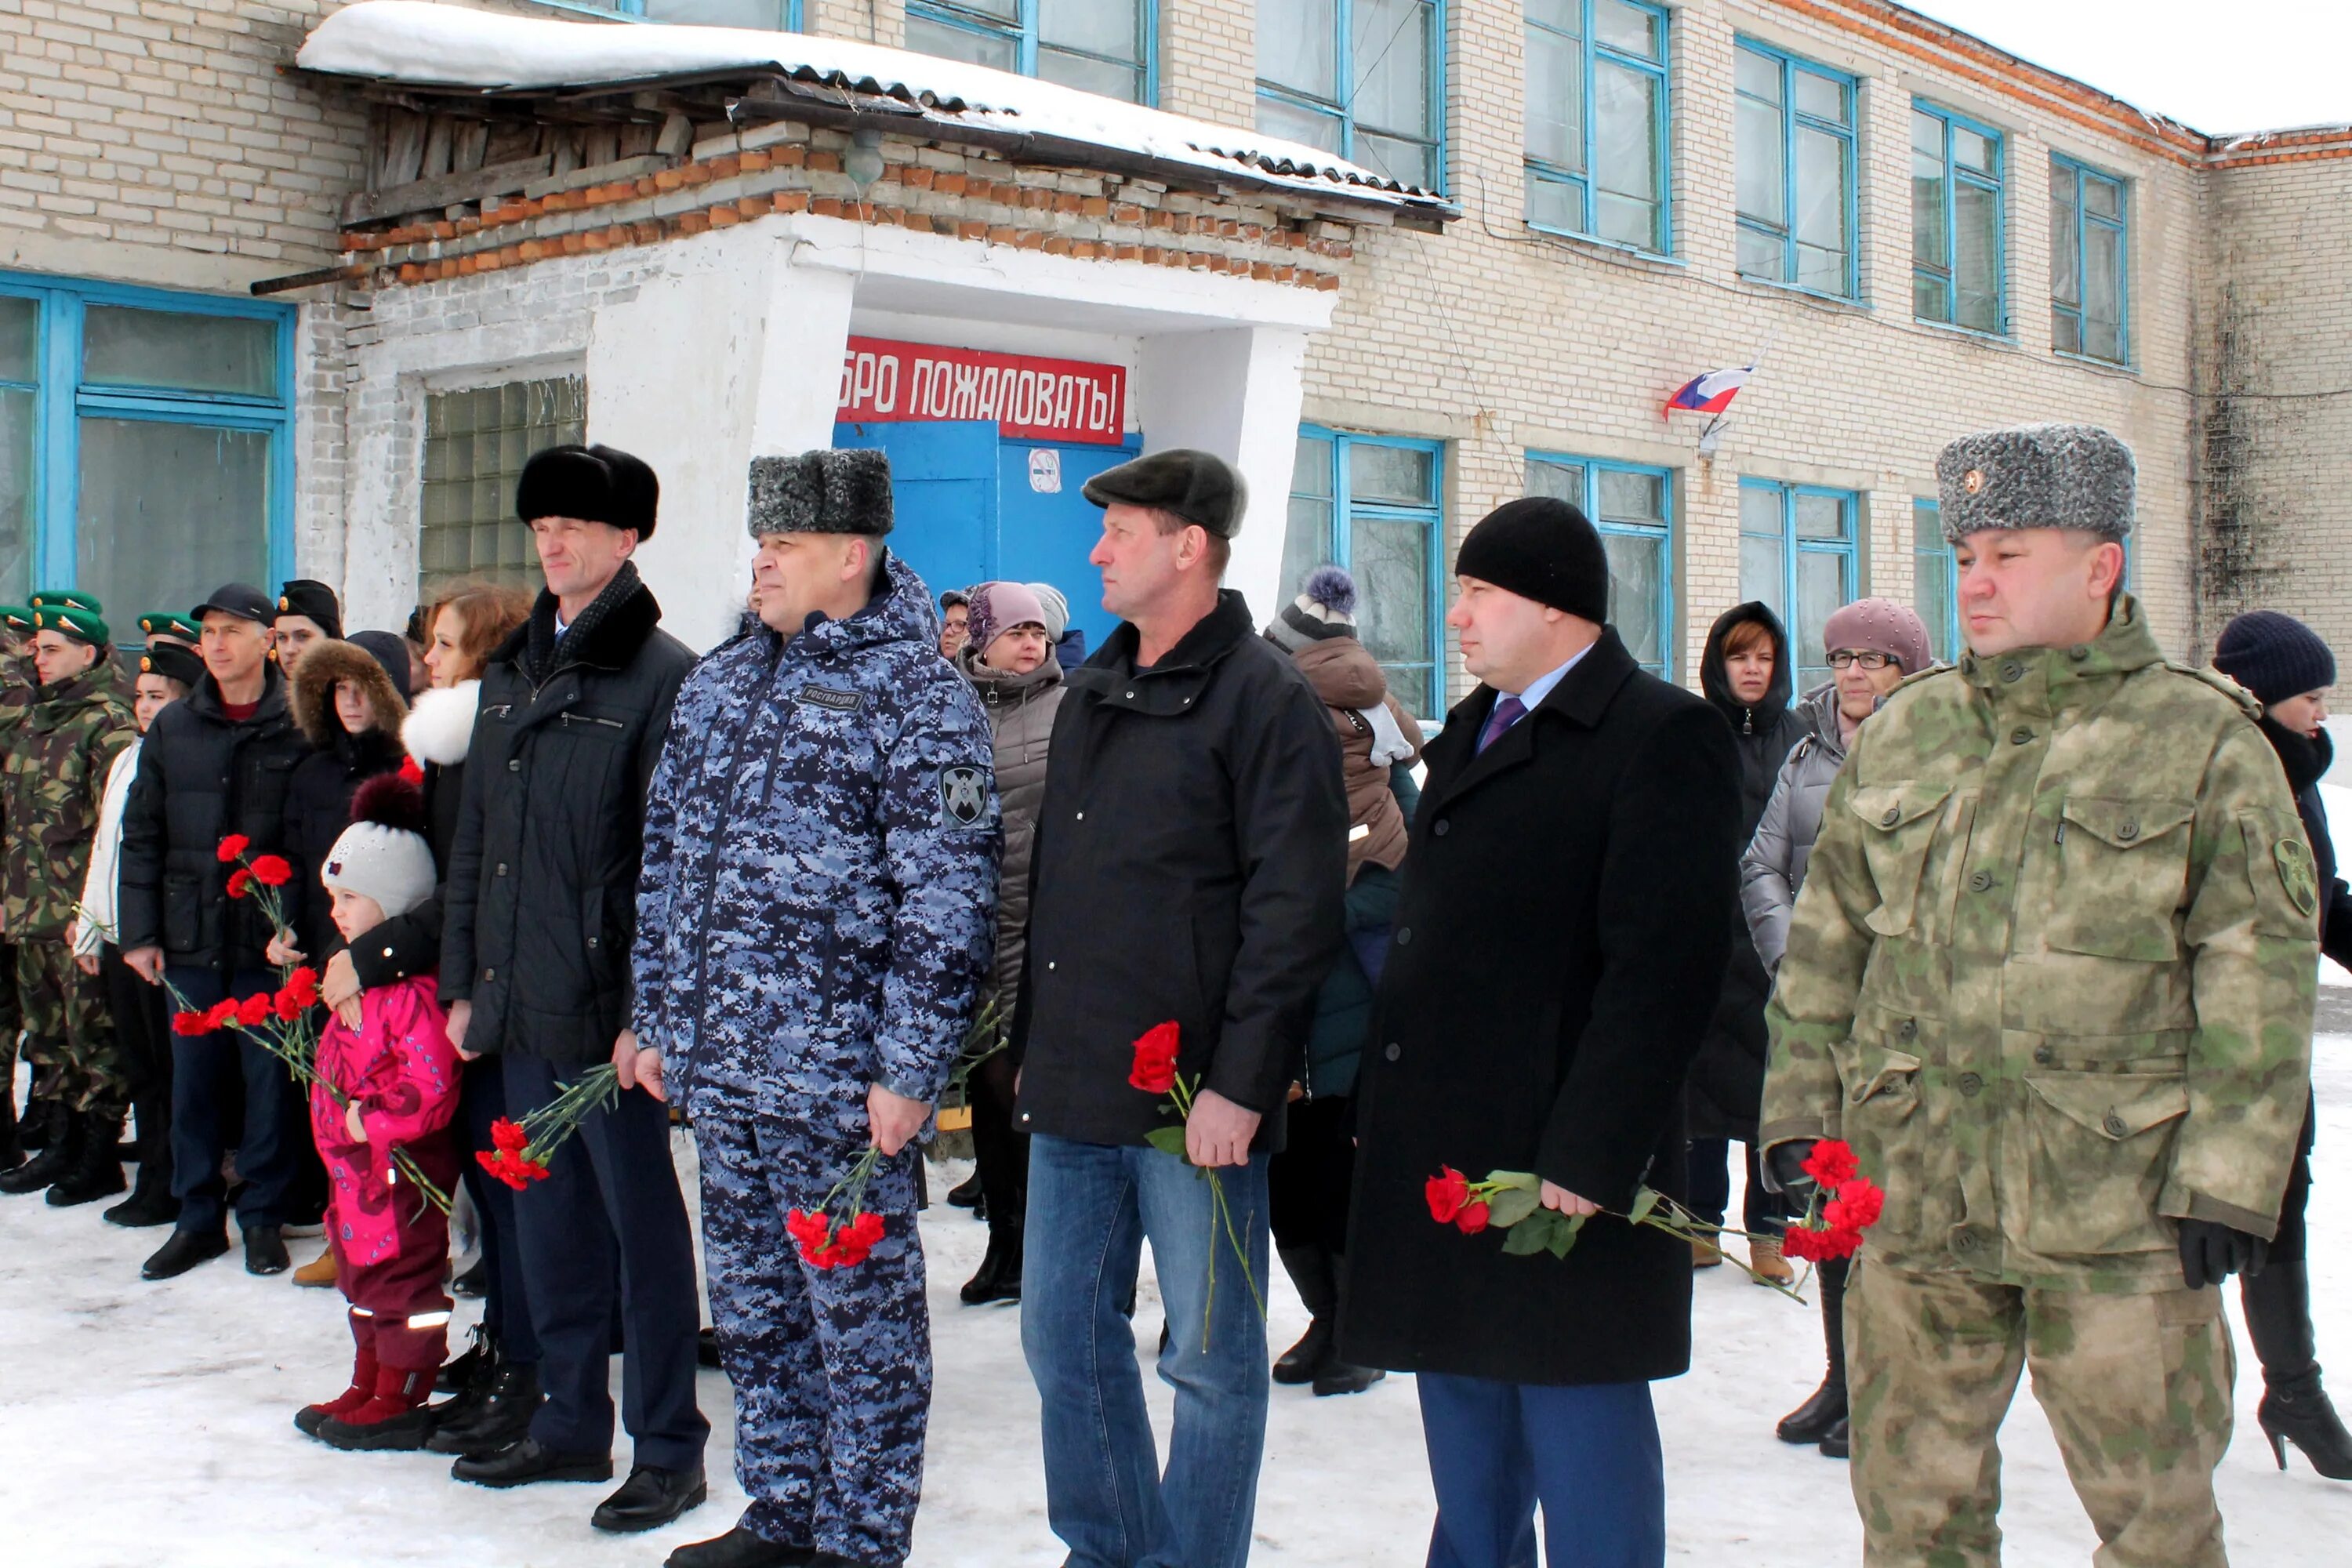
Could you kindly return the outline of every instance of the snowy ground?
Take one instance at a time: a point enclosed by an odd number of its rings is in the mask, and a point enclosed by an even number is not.
[[[544,1486],[500,1494],[448,1481],[447,1460],[428,1455],[344,1455],[299,1436],[289,1422],[297,1405],[339,1390],[349,1355],[338,1296],[247,1276],[227,1258],[162,1286],[139,1281],[137,1264],[163,1236],[103,1226],[93,1208],[58,1212],[31,1198],[0,1198],[0,1517],[10,1535],[0,1562],[26,1568],[302,1568],[470,1563],[516,1568],[656,1564],[670,1546],[727,1529],[742,1502],[730,1474],[730,1392],[719,1373],[702,1373],[702,1406],[713,1422],[710,1503],[674,1527],[642,1538],[607,1538],[585,1522],[603,1487]],[[1842,1465],[1772,1440],[1771,1422],[1810,1391],[1821,1369],[1817,1318],[1724,1268],[1698,1280],[1696,1367],[1656,1390],[1669,1464],[1671,1555],[1678,1562],[1805,1568],[1856,1560],[1860,1547]],[[1019,1353],[1016,1309],[963,1309],[954,1291],[978,1263],[984,1233],[967,1215],[939,1206],[925,1220],[939,1378],[915,1562],[919,1568],[1045,1566],[1061,1555],[1045,1522],[1034,1394]],[[1410,1379],[1393,1378],[1363,1396],[1316,1401],[1298,1389],[1275,1391],[1255,1560],[1272,1568],[1403,1568],[1422,1562],[1432,1508]],[[2242,1341],[2238,1438],[2220,1476],[2234,1563],[2271,1568],[2337,1561],[2352,1489],[2316,1479],[2298,1457],[2279,1475],[2252,1422],[2260,1381]],[[2312,1217],[2321,1347],[2347,1371],[2339,1390],[2352,1395],[2352,1215],[2330,1197],[2352,1173],[2352,1035],[2319,1042],[2319,1199]],[[2068,1489],[2046,1422],[2022,1396],[2005,1436],[2009,1561],[2031,1566],[2086,1562],[2095,1542]],[[1282,1283],[1271,1330],[1279,1346],[1303,1328],[1303,1311]],[[1158,1320],[1146,1273],[1145,1335]],[[1166,1390],[1149,1379],[1163,1423]]]

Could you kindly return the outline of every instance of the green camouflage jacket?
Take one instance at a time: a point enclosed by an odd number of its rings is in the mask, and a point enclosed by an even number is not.
[[[74,679],[39,689],[0,746],[0,814],[5,814],[5,847],[0,847],[0,924],[10,941],[65,939],[82,889],[107,774],[113,759],[137,734],[135,721],[110,672],[102,665]]]
[[[1888,1197],[1867,1254],[1903,1269],[1959,1270],[2019,1285],[2127,1292],[2179,1288],[2174,1219],[2204,1218],[2272,1236],[2306,1103],[2317,960],[2315,868],[2278,760],[2234,686],[2164,661],[2137,606],[2124,595],[2108,627],[2090,645],[1975,658],[1906,680],[1862,729],[1829,797],[1768,1017],[1772,1040],[1760,1142],[1843,1136]]]

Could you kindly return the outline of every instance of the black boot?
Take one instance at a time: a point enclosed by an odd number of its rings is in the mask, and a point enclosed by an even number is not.
[[[180,1202],[171,1192],[171,1172],[167,1161],[159,1171],[154,1161],[143,1161],[128,1199],[105,1210],[102,1216],[110,1224],[134,1228],[174,1224],[179,1216]]]
[[[810,1568],[818,1556],[814,1547],[770,1542],[740,1524],[722,1536],[676,1547],[664,1560],[664,1568]]]
[[[1827,1371],[1823,1383],[1803,1404],[1780,1420],[1776,1430],[1780,1440],[1792,1444],[1824,1444],[1833,1428],[1843,1428],[1849,1411],[1843,1338],[1843,1295],[1848,1266],[1843,1259],[1822,1263],[1816,1272],[1827,1356]]]
[[[1819,1451],[1825,1457],[1836,1459],[1850,1459],[1850,1420],[1842,1415],[1822,1437],[1818,1445]]]
[[[23,1162],[25,1154],[18,1139],[18,1127],[12,1084],[0,1085],[0,1173],[12,1170]]]
[[[963,1182],[950,1189],[945,1199],[952,1206],[968,1209],[977,1209],[982,1200],[982,1187],[979,1174],[976,1168],[974,1173]]]
[[[17,1129],[17,1142],[26,1152],[41,1151],[53,1140],[61,1109],[54,1100],[29,1097]]]
[[[478,1324],[471,1331],[469,1347],[465,1352],[446,1362],[436,1373],[436,1392],[457,1394],[475,1388],[487,1389],[489,1373],[497,1360],[497,1344],[487,1325]],[[449,1405],[436,1407],[446,1412]]]
[[[1272,1378],[1275,1383],[1293,1385],[1311,1384],[1333,1357],[1333,1340],[1338,1292],[1337,1273],[1332,1254],[1319,1246],[1280,1247],[1280,1259],[1313,1318],[1305,1335],[1273,1363]]]
[[[93,1110],[81,1113],[79,1156],[72,1169],[51,1186],[46,1199],[52,1206],[71,1206],[91,1202],[123,1191],[127,1184],[122,1173],[119,1144],[121,1123],[121,1112]]]
[[[453,1479],[499,1489],[551,1481],[606,1481],[612,1478],[612,1463],[609,1453],[553,1451],[527,1437],[492,1454],[459,1458],[452,1468]]]
[[[1384,1370],[1350,1363],[1339,1357],[1334,1329],[1327,1354],[1311,1380],[1312,1393],[1317,1398],[1361,1393],[1386,1377]],[[1344,1258],[1334,1253],[1329,1259],[1334,1280],[1342,1281],[1339,1288],[1339,1301],[1344,1304]],[[1335,1323],[1341,1313],[1336,1310],[1328,1316]]]
[[[2286,1468],[2285,1448],[2291,1442],[2324,1478],[2352,1480],[2352,1439],[2323,1389],[2310,1311],[2308,1270],[2305,1262],[2273,1262],[2240,1284],[2247,1327],[2263,1372],[2265,1389],[2257,1417],[2281,1469]]]
[[[961,1296],[966,1306],[1003,1301],[1018,1301],[1021,1298],[1024,1244],[1022,1226],[1017,1222],[992,1222],[988,1247],[979,1271],[961,1288]]]
[[[527,1436],[531,1421],[543,1400],[536,1363],[522,1364],[501,1359],[493,1369],[488,1384],[467,1413],[455,1412],[456,1399],[440,1408],[451,1412],[448,1418],[440,1420],[427,1445],[433,1451],[464,1456],[491,1453]]]
[[[0,1194],[21,1195],[40,1191],[65,1178],[80,1160],[82,1121],[79,1116],[65,1118],[60,1125],[52,1125],[38,1155],[0,1176]]]

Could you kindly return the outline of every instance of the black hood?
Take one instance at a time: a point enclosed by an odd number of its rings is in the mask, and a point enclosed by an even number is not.
[[[2259,720],[2259,725],[2279,756],[2293,795],[2300,797],[2326,773],[2332,762],[2332,741],[2325,730],[2316,737],[2308,736],[2281,725],[2266,714]]]
[[[1724,712],[1738,734],[1752,734],[1766,731],[1777,724],[1787,707],[1792,691],[1792,676],[1786,633],[1774,613],[1761,601],[1749,601],[1726,611],[1713,623],[1706,642],[1701,668],[1702,689],[1706,697]],[[1766,627],[1775,654],[1772,679],[1762,700],[1751,706],[1736,700],[1727,679],[1723,647],[1732,630],[1751,621]]]

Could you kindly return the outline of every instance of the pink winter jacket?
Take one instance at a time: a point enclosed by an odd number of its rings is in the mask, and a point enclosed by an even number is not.
[[[432,977],[415,977],[363,993],[362,1026],[355,1034],[331,1013],[319,1044],[317,1064],[322,1083],[311,1092],[314,1139],[330,1176],[332,1192],[328,1219],[344,1257],[355,1266],[372,1266],[400,1255],[424,1198],[395,1176],[390,1151],[402,1147],[446,1194],[458,1171],[457,1151],[449,1128],[458,1100],[459,1060],[446,1034],[446,1020]],[[355,1143],[349,1138],[344,1110],[326,1089],[331,1082],[361,1106],[366,1142]]]

